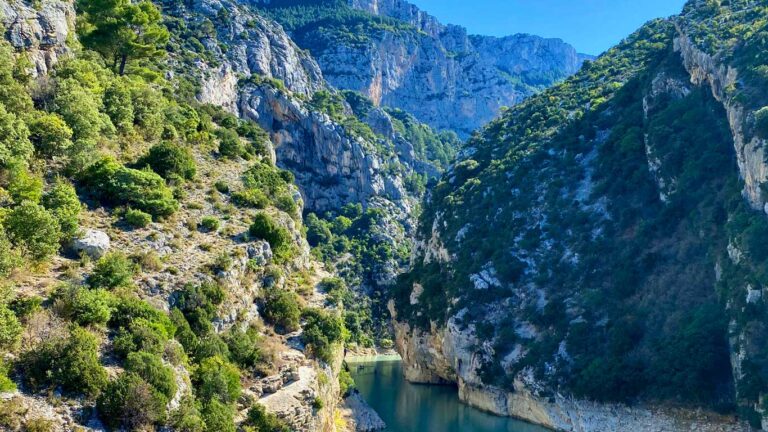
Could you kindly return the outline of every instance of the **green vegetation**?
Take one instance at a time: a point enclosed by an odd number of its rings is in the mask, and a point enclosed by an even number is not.
[[[255,215],[248,232],[253,238],[265,240],[269,243],[276,263],[285,263],[295,256],[297,250],[290,233],[287,229],[278,224],[266,213],[260,212]]]
[[[376,16],[363,11],[352,8],[346,2],[339,0],[328,1],[308,0],[281,0],[271,2],[263,7],[264,13],[282,24],[300,46],[310,50],[315,55],[320,54],[324,47],[344,45],[358,46],[366,44],[372,35],[377,35],[382,32],[403,33],[416,36],[419,32],[415,28],[401,21],[392,18]]]
[[[126,256],[119,252],[112,252],[99,259],[93,271],[88,278],[88,283],[91,287],[96,288],[115,289],[121,287],[131,287],[133,284],[133,277],[137,270],[137,266]]]
[[[310,308],[302,311],[302,318],[305,322],[302,338],[306,345],[308,350],[316,357],[326,362],[330,363],[333,358],[333,349],[345,339],[345,330],[344,323],[341,317],[331,312],[327,312],[323,310]]]
[[[277,331],[287,333],[295,331],[300,328],[301,309],[297,294],[291,291],[272,289],[266,291],[264,302],[264,316],[267,320],[275,325]]]
[[[183,180],[190,180],[194,178],[196,173],[196,163],[190,149],[186,148],[174,143],[165,141],[158,144],[150,148],[149,152],[142,160],[139,164],[145,164],[162,177],[168,180],[175,178]]]
[[[148,226],[152,223],[152,215],[151,215],[140,210],[131,209],[127,209],[124,216],[125,220],[131,227],[138,228],[144,228]]]
[[[84,173],[82,183],[95,193],[105,204],[122,205],[127,205],[160,218],[169,216],[178,210],[179,204],[173,196],[172,191],[167,187],[163,178],[150,171],[142,171],[128,168],[111,159],[104,159],[89,167]]]
[[[113,70],[121,75],[125,74],[129,60],[154,59],[165,54],[163,48],[169,39],[169,32],[161,23],[161,13],[154,4],[146,0],[133,4],[129,0],[106,1],[77,1],[79,16],[78,23],[78,32],[84,45],[100,53],[106,60],[111,62]]]
[[[35,350],[25,352],[18,364],[21,374],[28,385],[37,388],[62,386],[63,391],[84,394],[92,397],[98,395],[107,383],[107,376],[106,372],[99,362],[98,350],[99,342],[97,338],[87,330],[75,327],[65,336],[42,342]]]

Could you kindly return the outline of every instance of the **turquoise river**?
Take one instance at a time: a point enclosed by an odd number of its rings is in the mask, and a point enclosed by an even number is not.
[[[406,382],[403,377],[401,364],[399,360],[360,362],[349,363],[350,370],[361,395],[379,414],[388,426],[384,431],[391,432],[548,432],[546,429],[512,419],[493,416],[463,404],[459,401],[456,388],[449,386],[419,385]]]

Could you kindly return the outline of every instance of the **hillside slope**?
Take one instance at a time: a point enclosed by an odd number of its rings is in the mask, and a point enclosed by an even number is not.
[[[739,430],[741,426],[685,413],[686,407],[736,413],[756,427],[761,425],[766,381],[764,280],[766,221],[764,206],[766,114],[766,8],[762,2],[746,1],[690,1],[680,16],[650,23],[565,82],[513,108],[471,140],[460,159],[435,187],[420,223],[419,244],[412,271],[401,279],[393,306],[400,350],[411,381],[457,381],[462,399],[491,411],[516,416],[563,430],[610,430],[618,424],[627,429],[657,427],[667,430]],[[621,411],[616,404],[636,404],[635,410]]]

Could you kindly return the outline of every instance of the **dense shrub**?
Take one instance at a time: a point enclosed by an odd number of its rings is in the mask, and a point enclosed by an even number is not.
[[[19,340],[22,331],[22,327],[15,314],[6,305],[0,305],[0,349],[8,349],[14,347]]]
[[[129,287],[133,285],[133,277],[137,270],[136,264],[129,259],[126,255],[120,252],[111,252],[99,259],[93,271],[88,278],[88,284],[92,287],[97,288],[114,289],[120,287]]]
[[[200,399],[204,401],[217,401],[227,405],[236,402],[239,397],[241,392],[240,375],[239,369],[221,357],[216,356],[203,359],[193,377],[197,390],[197,394]]]
[[[172,412],[169,419],[169,423],[173,430],[180,432],[206,432],[206,424],[194,398],[187,396],[181,400],[178,408]],[[212,430],[223,431],[228,429],[224,428],[209,429]],[[217,426],[213,424],[210,426]]]
[[[297,294],[291,291],[273,288],[266,291],[264,302],[264,315],[265,319],[274,325],[277,331],[286,333],[298,330],[301,316],[301,310]]]
[[[106,372],[99,362],[99,342],[93,334],[79,327],[74,327],[70,332],[68,336],[60,339],[46,340],[34,349],[23,354],[20,359],[19,363],[21,374],[29,385],[35,388],[39,388],[47,386],[61,386],[64,391],[74,393],[80,393],[90,396],[95,396],[103,389],[107,382],[107,376]]]
[[[234,423],[234,410],[232,406],[221,402],[215,399],[205,403],[202,411],[202,415],[204,419],[207,431],[234,432],[236,429]]]
[[[0,226],[0,277],[6,277],[24,261],[18,250],[14,249],[12,244],[2,226]]]
[[[72,78],[59,80],[54,103],[56,112],[60,114],[72,131],[74,141],[97,141],[102,130],[112,127],[108,117],[102,117],[99,111],[99,103],[88,90],[84,88],[78,81]]]
[[[175,306],[183,313],[193,331],[197,334],[204,334],[209,333],[212,329],[211,321],[215,316],[218,307],[223,301],[225,297],[225,293],[221,286],[214,282],[205,282],[198,285],[189,283],[177,294]]]
[[[163,421],[165,417],[165,407],[167,400],[163,395],[138,375],[131,372],[125,372],[107,386],[97,402],[97,406],[101,419],[108,425],[114,428],[123,427],[129,430],[140,430],[150,427]]]
[[[326,362],[331,362],[333,358],[333,346],[343,341],[345,332],[343,320],[337,315],[318,309],[307,309],[301,314],[305,322],[303,329],[302,338],[313,355]]]
[[[239,206],[247,207],[251,207],[259,209],[265,209],[271,202],[268,196],[260,189],[246,189],[232,193],[232,201]]]
[[[111,120],[115,127],[122,132],[126,132],[132,130],[134,121],[134,112],[130,89],[128,83],[123,79],[114,79],[105,90],[103,98],[103,102],[104,110]]]
[[[161,324],[142,318],[137,318],[125,327],[120,327],[116,332],[113,341],[113,349],[116,355],[122,358],[127,357],[130,353],[138,351],[144,351],[156,354],[160,354],[164,351],[165,345],[171,336]]]
[[[22,163],[14,163],[9,171],[9,180],[8,191],[15,204],[19,204],[24,201],[28,201],[34,203],[39,203],[43,193],[43,181],[41,177],[32,173]]]
[[[204,231],[211,232],[215,232],[219,230],[220,224],[220,220],[212,216],[206,216],[201,219],[200,226]]]
[[[46,113],[38,116],[29,122],[30,139],[34,146],[38,154],[44,157],[63,156],[72,145],[73,132],[60,115],[53,113]]]
[[[217,133],[219,140],[219,154],[223,157],[232,159],[240,157],[245,154],[245,147],[237,132],[231,129],[222,128],[217,131]]]
[[[265,213],[259,213],[254,216],[254,220],[249,229],[249,234],[256,238],[266,240],[270,245],[276,262],[283,263],[292,259],[296,252],[296,247],[293,242],[290,232],[285,228],[277,224],[270,216]]]
[[[267,412],[265,408],[256,402],[249,410],[243,425],[253,428],[253,430],[259,432],[263,431],[276,432],[290,432],[291,428],[283,421],[278,418],[273,414]]]
[[[230,359],[239,366],[243,368],[253,368],[261,361],[262,357],[260,350],[261,338],[256,328],[250,327],[244,331],[238,328],[234,327],[223,337],[228,347],[230,355]]]
[[[74,237],[77,232],[79,225],[79,218],[82,206],[74,188],[71,184],[62,179],[58,179],[47,193],[43,197],[43,204],[54,216],[57,220],[60,227],[63,240],[68,240]]]
[[[62,314],[80,325],[104,325],[110,320],[115,301],[112,295],[108,291],[101,289],[92,290],[75,285],[63,285],[54,293],[53,298],[56,302],[56,304]]]
[[[108,204],[127,205],[146,212],[157,217],[165,217],[174,213],[179,207],[179,203],[174,199],[172,191],[167,187],[163,178],[151,171],[141,171],[128,168],[113,160],[107,158],[95,163],[86,170],[81,177],[82,183],[98,196],[103,202]]]
[[[25,201],[9,212],[3,223],[10,240],[25,256],[37,261],[43,261],[58,251],[61,232],[58,222],[54,215],[43,207],[29,201]]]
[[[29,131],[25,123],[15,115],[7,111],[4,105],[0,102],[0,166],[4,166],[10,163],[14,159],[23,161],[27,161],[32,155],[34,151],[34,147],[29,140]]]
[[[164,365],[161,359],[158,355],[146,352],[135,352],[127,355],[125,366],[126,371],[135,373],[161,393],[169,400],[173,398],[177,390],[174,371],[169,367]]]
[[[138,228],[144,228],[150,225],[152,221],[152,217],[151,215],[140,210],[132,209],[127,209],[124,216],[125,220],[131,227]]]
[[[0,359],[0,392],[11,392],[16,390],[16,384],[8,377],[11,371],[10,364],[3,359]]]
[[[140,163],[148,165],[155,172],[167,180],[175,177],[187,180],[193,179],[196,173],[196,163],[191,151],[189,148],[167,141],[152,146],[147,154]]]

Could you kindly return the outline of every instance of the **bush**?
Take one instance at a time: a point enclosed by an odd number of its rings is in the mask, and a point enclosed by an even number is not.
[[[169,400],[173,398],[177,390],[174,371],[169,367],[164,365],[161,359],[158,355],[146,352],[135,352],[127,355],[125,366],[126,371],[135,373],[161,393]]]
[[[9,171],[10,177],[8,191],[15,204],[19,204],[24,201],[29,201],[36,204],[39,203],[43,192],[43,181],[41,177],[30,172],[25,165],[18,163],[14,163]]]
[[[249,235],[266,241],[270,244],[276,263],[284,263],[292,259],[296,252],[290,232],[285,228],[277,224],[270,216],[265,213],[257,213],[252,224],[249,229]]]
[[[278,332],[286,333],[295,331],[299,329],[301,313],[298,296],[293,291],[279,290],[273,288],[267,292],[264,307],[264,316],[266,320],[273,324]]]
[[[123,427],[129,430],[139,430],[148,428],[163,421],[165,416],[165,407],[167,400],[164,396],[138,375],[130,372],[125,372],[109,384],[98,400],[97,405],[101,419],[109,426],[113,428]]]
[[[330,242],[332,238],[332,234],[326,222],[322,220],[313,213],[309,213],[305,221],[305,225],[307,230],[306,236],[309,243],[313,248],[323,244]]]
[[[178,408],[171,413],[169,421],[172,430],[179,432],[205,432],[206,428],[206,424],[197,406],[197,404],[193,397],[189,396],[185,396],[181,401]],[[220,431],[225,429],[211,429]]]
[[[174,199],[172,191],[167,187],[163,178],[151,171],[141,171],[127,168],[112,159],[106,158],[94,164],[85,170],[81,178],[84,186],[88,187],[104,202],[110,204],[127,205],[146,212],[156,217],[164,217],[169,216],[179,209],[179,203]]]
[[[59,80],[54,102],[56,112],[61,115],[73,132],[73,140],[78,141],[97,141],[101,130],[113,126],[105,124],[105,118],[99,113],[99,101],[74,78]],[[110,122],[107,117],[106,122]]]
[[[338,378],[340,391],[340,396],[344,397],[348,396],[349,392],[354,388],[355,384],[353,379],[350,373],[346,367],[345,367],[340,370]]]
[[[0,349],[10,349],[18,343],[21,333],[23,329],[16,316],[13,312],[4,305],[0,305]]]
[[[74,327],[70,332],[69,337],[44,341],[34,349],[23,354],[19,362],[21,373],[27,383],[36,389],[46,386],[61,386],[64,391],[74,393],[80,393],[90,396],[96,396],[104,387],[107,383],[107,376],[106,372],[99,362],[99,342],[93,334],[79,327]]]
[[[219,149],[218,151],[220,155],[225,158],[235,159],[244,155],[245,153],[245,148],[242,141],[236,131],[226,128],[222,128],[217,131],[217,133],[219,140]]]
[[[152,221],[152,217],[151,215],[140,210],[128,209],[125,213],[124,217],[126,222],[132,227],[137,228],[144,228],[148,226]]]
[[[241,392],[240,373],[237,367],[218,356],[205,358],[200,364],[198,369],[194,375],[194,382],[198,391],[198,397],[206,402],[212,401],[216,401],[226,404],[231,404],[237,401]]]
[[[11,392],[16,390],[16,386],[14,382],[9,378],[10,370],[10,366],[4,359],[0,358],[0,392]]]
[[[318,358],[326,362],[331,362],[333,358],[333,345],[343,341],[345,331],[342,319],[337,315],[318,309],[307,309],[302,313],[302,317],[305,321],[302,337],[310,352]]]
[[[208,333],[212,330],[211,320],[215,317],[218,305],[222,303],[225,297],[225,292],[218,284],[211,282],[205,282],[199,285],[187,284],[178,294],[175,305],[184,315],[191,328],[195,333],[200,335]]]
[[[21,255],[13,246],[2,226],[0,226],[0,277],[6,277],[23,262]]]
[[[34,151],[34,147],[29,140],[29,131],[23,121],[17,118],[14,114],[7,112],[4,105],[0,102],[0,166],[6,166],[13,160],[29,161]]]
[[[207,431],[228,432],[235,432],[236,429],[234,423],[234,411],[232,406],[223,403],[217,400],[211,400],[205,404],[202,413],[205,423]]]
[[[71,184],[62,179],[58,179],[48,193],[43,196],[43,204],[54,216],[57,220],[61,230],[62,239],[67,240],[72,238],[76,235],[79,225],[79,218],[82,206],[74,188]]]
[[[339,278],[325,278],[320,282],[319,287],[327,296],[329,302],[334,305],[343,305],[345,301],[348,301],[347,297],[349,292],[344,281]]]
[[[216,218],[211,216],[207,216],[202,218],[200,225],[203,230],[210,232],[217,232],[220,227],[220,221]]]
[[[129,287],[133,286],[133,277],[137,270],[137,266],[130,259],[120,252],[111,252],[99,259],[93,271],[87,280],[89,285],[94,288],[114,289],[120,287]]]
[[[164,178],[169,179],[175,177],[183,179],[190,180],[194,178],[196,174],[196,163],[191,151],[187,148],[171,142],[166,141],[155,145],[150,149],[148,154],[143,158],[141,163],[148,165],[152,170]]]
[[[164,351],[165,344],[170,338],[168,334],[163,331],[162,327],[145,319],[141,318],[132,322],[126,327],[122,327],[118,329],[113,340],[113,349],[115,354],[121,358],[126,358],[129,354],[139,351],[143,351],[160,354]]]
[[[60,115],[54,113],[37,115],[29,124],[30,139],[39,155],[44,157],[63,156],[72,145],[73,132]]]
[[[244,331],[234,327],[225,335],[224,339],[227,344],[229,351],[231,360],[241,367],[246,368],[254,368],[261,360],[261,355],[259,347],[261,343],[261,338],[255,328],[250,327]]]
[[[267,412],[263,406],[257,403],[249,409],[244,425],[251,427],[256,431],[283,432],[291,432],[290,427],[273,414]]]
[[[104,110],[111,120],[112,123],[122,132],[127,132],[132,130],[134,121],[134,113],[133,104],[130,91],[126,81],[119,78],[114,80],[105,90],[103,98],[103,102]]]
[[[36,261],[44,261],[58,251],[61,232],[58,221],[50,212],[43,207],[26,200],[9,212],[4,222],[4,226],[11,242],[17,248],[25,255]]]
[[[264,192],[258,189],[243,189],[245,190],[238,191],[232,194],[232,201],[237,205],[244,207],[251,207],[259,209],[263,209],[270,205],[270,199]]]
[[[75,285],[65,285],[57,290],[53,297],[63,314],[80,325],[105,325],[110,320],[115,300],[111,293],[102,289],[91,290]]]

